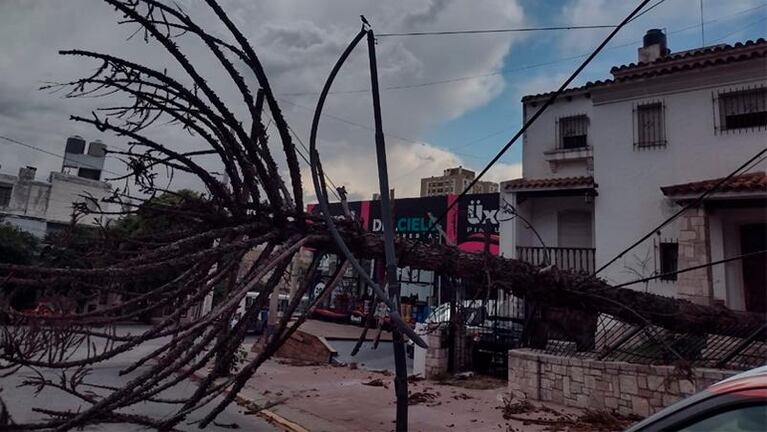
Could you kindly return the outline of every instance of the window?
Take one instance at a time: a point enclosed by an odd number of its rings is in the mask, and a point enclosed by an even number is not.
[[[674,242],[660,242],[659,248],[660,264],[660,273],[663,274],[677,271],[678,257],[678,243]],[[677,274],[672,274],[659,277],[661,280],[670,281],[677,281]]]
[[[753,128],[762,128],[767,127],[767,88],[763,87],[757,87],[741,90],[725,92],[718,95],[719,123],[719,127],[720,131],[735,130]]]
[[[84,168],[80,168],[78,174],[79,177],[86,178],[94,180],[100,180],[101,172],[100,170],[94,169]]]
[[[641,148],[654,147],[661,147],[666,145],[665,126],[665,111],[663,102],[653,102],[641,104],[635,107],[635,119],[636,123],[635,142],[635,147]]]
[[[7,207],[10,203],[13,187],[12,185],[0,185],[0,207]]]
[[[559,132],[558,148],[563,149],[571,149],[584,148],[588,146],[587,138],[588,122],[588,117],[585,115],[577,115],[575,116],[565,117],[558,119],[558,134]]]
[[[739,432],[764,431],[767,426],[767,405],[763,404],[756,404],[752,405],[740,406],[730,410],[714,414],[678,430],[681,432],[695,432],[724,431]]]

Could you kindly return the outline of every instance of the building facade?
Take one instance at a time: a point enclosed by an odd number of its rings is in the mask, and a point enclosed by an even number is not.
[[[501,223],[501,253],[540,264],[553,263],[562,268],[594,272],[727,175],[764,148],[767,141],[767,42],[763,39],[730,45],[720,45],[671,54],[660,30],[649,31],[637,63],[611,68],[613,78],[566,90],[525,133],[523,153],[523,178],[508,181],[501,184],[501,203],[521,216]],[[767,184],[764,161],[756,161],[697,205],[658,231],[597,274],[611,283],[616,284],[767,249]],[[738,310],[764,311],[766,257],[762,254],[692,271],[667,276],[631,287],[665,295],[674,295],[702,303],[719,302]],[[551,93],[526,96],[522,99],[525,120],[531,117]]]
[[[490,255],[499,255],[499,194],[495,193],[468,195],[455,204],[457,194],[429,197],[403,198],[393,200],[393,226],[397,237],[427,242],[455,245],[462,251],[472,253],[485,253],[485,247]],[[400,268],[398,272],[403,297],[414,296],[419,301],[428,303],[432,306],[436,306],[446,301],[444,296],[440,294],[441,278],[433,272]],[[348,205],[350,213],[359,221],[361,229],[379,234],[383,229],[380,200],[350,201]],[[330,210],[334,216],[344,215],[341,203],[331,203]],[[446,215],[442,223],[432,226],[432,221],[447,211]],[[315,204],[308,204],[307,212],[312,213],[320,211]]]
[[[451,194],[460,194],[475,178],[476,172],[460,167],[445,169],[442,176],[436,176],[421,179],[420,197],[435,196],[439,196]],[[499,188],[497,183],[485,181],[478,181],[472,188],[470,192],[474,194],[481,193],[494,193],[498,192]]]
[[[102,210],[108,211],[113,207],[100,201],[111,194],[112,190],[108,183],[100,180],[105,156],[105,146],[99,142],[92,142],[86,155],[85,148],[85,141],[78,137],[73,137],[68,139],[62,172],[51,172],[47,181],[37,180],[37,168],[29,166],[20,169],[18,175],[4,174],[0,173],[0,219],[36,236],[42,238],[49,232],[71,223],[76,205],[84,204],[95,211],[99,205]],[[96,225],[104,223],[109,216],[89,214],[78,220],[78,223]]]

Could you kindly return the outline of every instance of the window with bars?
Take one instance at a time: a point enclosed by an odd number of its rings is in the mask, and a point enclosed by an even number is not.
[[[678,243],[665,241],[667,242],[660,242],[659,249],[660,273],[662,274],[676,272],[678,268]],[[669,275],[661,276],[659,280],[670,281],[677,281],[677,274],[671,274]]]
[[[639,148],[658,147],[666,146],[665,121],[665,107],[663,102],[652,102],[637,105],[634,110],[636,128],[634,145]]]
[[[558,119],[558,136],[559,134],[558,145],[558,149],[575,149],[588,147],[588,128],[589,120],[587,115],[576,115],[575,116],[563,117]]]
[[[12,185],[0,185],[0,207],[7,207],[10,203],[13,189]]]
[[[767,88],[762,86],[733,91],[721,92],[718,95],[719,125],[720,131],[767,128]]]

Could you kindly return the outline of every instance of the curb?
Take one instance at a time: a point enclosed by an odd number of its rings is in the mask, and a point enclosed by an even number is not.
[[[258,409],[256,404],[252,401],[238,394],[235,398],[236,403],[244,408],[252,410],[248,413],[262,418],[268,422],[288,432],[310,432],[309,430],[298,424],[267,409]],[[256,409],[252,407],[256,405]]]
[[[284,429],[289,432],[309,432],[308,430],[301,426],[282,417],[271,411],[267,410],[261,410],[257,415],[262,418],[271,423],[279,427]]]
[[[248,414],[255,415],[262,418],[268,422],[288,432],[311,432],[302,426],[267,409],[262,409],[252,408],[253,406],[257,407],[256,403],[238,394],[235,398],[236,403],[240,406],[251,410]],[[205,378],[196,372],[192,372],[188,379],[198,383]]]
[[[309,430],[298,424],[267,409],[258,410],[251,407],[257,406],[254,402],[238,394],[235,398],[236,403],[242,407],[251,410],[250,414],[255,415],[262,418],[271,424],[276,426],[288,432],[310,432]],[[190,379],[198,382],[204,378],[195,372],[190,375]]]

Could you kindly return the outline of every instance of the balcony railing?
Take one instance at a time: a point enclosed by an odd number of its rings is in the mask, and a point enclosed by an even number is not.
[[[595,269],[595,248],[589,248],[547,247],[549,248],[537,247],[517,246],[517,257],[521,260],[536,265],[554,264],[561,269],[583,272],[593,273]],[[547,251],[550,262],[546,261]]]

